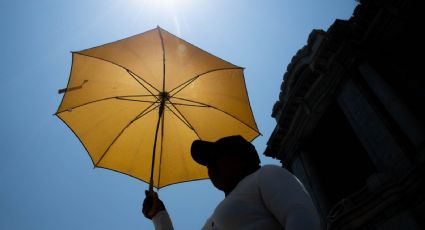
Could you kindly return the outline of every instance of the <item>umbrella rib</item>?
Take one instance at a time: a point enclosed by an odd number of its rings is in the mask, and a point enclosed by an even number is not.
[[[175,97],[174,98],[194,103],[199,103],[197,104],[204,105],[206,107],[210,107],[223,113],[233,118],[243,124],[257,133],[259,132],[254,128],[244,122],[238,118],[231,114],[223,110],[211,105],[209,105],[205,103],[195,101],[183,98]]]
[[[56,112],[55,115],[57,115],[64,112],[71,111],[74,109],[90,104],[102,101],[117,98],[115,97],[106,97],[108,98],[104,98],[97,100],[85,103],[71,108],[68,108],[68,109]]]
[[[187,119],[179,110],[171,101],[170,104],[175,108],[178,113],[184,120],[181,121],[186,124],[197,136],[200,140],[201,139],[199,135],[195,129],[190,123]],[[181,119],[176,113],[175,115],[180,119]],[[171,110],[173,113],[175,112]]]
[[[154,103],[158,103],[158,99],[157,101],[149,101],[143,100],[131,99],[120,97],[116,97],[116,99],[128,101],[141,102],[147,102]]]
[[[163,37],[160,29],[159,26],[157,27],[161,43],[162,50],[163,64],[163,78],[162,91],[165,92],[165,76],[166,70],[165,66],[166,68],[165,59],[166,61],[165,56],[165,50]]]
[[[150,94],[146,94],[142,95],[131,95],[119,96],[120,98],[133,97],[151,97],[154,95]]]
[[[140,118],[154,110],[156,107],[157,109],[158,105],[154,107],[153,108],[153,109],[149,109],[156,103],[152,103],[151,105],[146,108],[133,119],[121,130],[108,147],[97,162],[95,163],[95,167],[97,167],[109,151],[109,150],[112,146],[118,139],[127,128],[133,123]]]
[[[147,96],[153,96],[151,95],[130,95],[126,96],[117,96],[104,98],[97,100],[85,103],[68,109],[57,112],[53,115],[58,115],[58,114],[72,110],[86,105],[102,101],[112,99],[121,99],[125,97],[130,97]],[[150,102],[152,101],[148,101],[146,102]]]
[[[179,120],[185,124],[188,128],[193,130],[194,129],[185,118],[182,118],[182,116],[179,112],[179,114],[178,114],[172,110],[169,106],[165,105]],[[180,114],[180,117],[179,115]]]
[[[148,114],[152,111],[159,107],[159,105],[157,105],[151,108],[151,109],[147,111],[143,111],[142,113],[138,115],[136,120],[139,119]]]
[[[198,105],[194,105],[192,106],[208,107],[212,107],[212,106],[205,103],[199,102],[193,100],[177,97],[171,97],[173,98],[181,100],[188,102],[194,103]],[[178,104],[173,102],[172,102],[174,104]],[[184,104],[182,105],[186,105],[187,104]],[[188,103],[187,105],[190,106]],[[171,104],[171,101],[170,102]]]
[[[184,82],[171,90],[170,91],[171,96],[175,95],[176,94],[185,88],[191,83],[200,77],[209,73],[217,71],[225,70],[240,69],[245,69],[241,67],[230,67],[228,68],[220,68],[207,71],[196,76]],[[172,93],[172,92],[177,89],[180,89],[176,92]]]
[[[199,107],[211,107],[207,105],[197,105],[189,104],[177,103],[173,102],[174,105],[184,106]]]
[[[93,58],[107,62],[108,62],[112,64],[122,68],[128,72],[129,70],[130,72],[132,71],[123,66],[109,60],[107,60],[103,58],[98,57],[86,54],[79,52],[72,52],[83,56],[84,56]],[[150,86],[157,91],[159,92],[161,92],[149,83],[139,76],[137,74],[133,73],[133,74]],[[140,81],[139,84],[141,84]]]
[[[175,92],[172,93],[171,97],[172,97],[184,89],[188,86],[194,81],[199,78],[199,74],[198,76],[192,78],[182,84],[178,86],[172,90],[171,91],[171,92],[180,87],[181,87],[180,89]]]
[[[175,116],[183,122],[188,128],[194,132],[199,139],[201,139],[201,138],[193,126],[191,126],[188,120],[184,116],[177,108],[177,107],[172,104],[173,107],[177,110],[178,114],[177,114],[173,111],[171,110]],[[181,118],[182,116],[183,118],[183,119]],[[180,115],[181,117],[178,116]]]
[[[136,74],[131,71],[127,69],[126,70],[136,81],[152,95],[156,97],[158,100],[158,97],[153,93],[143,84],[137,79],[139,79],[145,83],[150,86],[159,93],[159,90],[154,87],[142,78]]]

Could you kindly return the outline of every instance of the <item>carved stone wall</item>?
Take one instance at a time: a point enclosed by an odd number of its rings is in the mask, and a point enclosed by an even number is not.
[[[418,1],[402,0],[367,0],[361,1],[348,21],[338,20],[326,31],[318,30],[312,31],[305,46],[297,52],[288,66],[283,78],[279,99],[273,107],[272,114],[277,123],[264,154],[268,156],[280,159],[283,165],[299,177],[309,191],[321,215],[324,229],[425,229],[425,185],[424,181],[425,169],[425,79],[421,73],[422,64],[411,54],[420,51],[423,42],[418,38],[418,31],[423,27],[420,23],[418,9],[420,9]]]

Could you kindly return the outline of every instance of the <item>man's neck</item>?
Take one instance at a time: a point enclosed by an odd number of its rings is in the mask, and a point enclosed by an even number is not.
[[[246,177],[251,174],[255,172],[262,167],[258,165],[258,166],[250,168],[243,173],[241,175],[238,179],[239,180],[235,180],[235,183],[231,184],[233,185],[227,189],[223,190],[224,194],[225,192],[225,197],[226,197],[236,188],[240,181],[241,181]]]

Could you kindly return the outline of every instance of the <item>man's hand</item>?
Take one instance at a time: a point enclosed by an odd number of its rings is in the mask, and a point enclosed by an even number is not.
[[[146,198],[144,199],[142,211],[145,217],[149,219],[151,219],[159,212],[166,209],[162,201],[158,198],[158,194],[156,192],[152,191],[145,191]]]

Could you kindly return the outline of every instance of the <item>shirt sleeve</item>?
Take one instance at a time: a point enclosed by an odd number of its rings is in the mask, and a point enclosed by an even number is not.
[[[213,222],[211,218],[212,217],[208,218],[206,222],[202,228],[202,230],[212,230],[213,228]]]
[[[156,230],[174,230],[172,223],[172,222],[168,213],[166,210],[165,210],[158,212],[152,219],[155,229]]]
[[[296,230],[301,229],[320,230],[320,221],[317,212],[309,195],[299,180],[293,175],[285,169],[278,166],[263,166],[262,170],[258,178],[258,183],[260,190],[261,197],[266,207],[270,212],[286,230]]]

